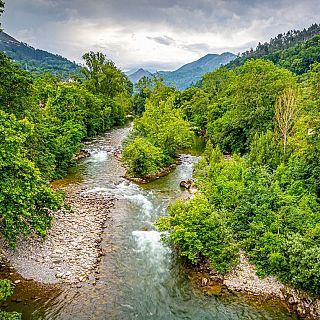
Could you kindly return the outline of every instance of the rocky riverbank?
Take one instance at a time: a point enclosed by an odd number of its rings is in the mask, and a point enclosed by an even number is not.
[[[45,284],[60,283],[74,283],[86,281],[99,262],[103,253],[100,247],[103,231],[111,223],[110,210],[114,203],[114,199],[100,195],[86,193],[84,189],[77,185],[70,185],[64,189],[67,195],[66,201],[70,206],[71,210],[64,209],[55,214],[52,228],[48,232],[46,239],[44,240],[36,236],[25,238],[23,237],[18,240],[16,250],[12,250],[5,245],[0,238],[0,243],[9,264],[15,267],[16,272],[26,279],[31,279]]]
[[[256,269],[254,265],[250,264],[248,258],[241,252],[240,259],[240,263],[228,273],[223,276],[217,273],[206,266],[201,266],[199,270],[201,277],[199,281],[204,290],[209,292],[219,284],[226,288],[231,292],[239,292],[267,299],[277,298],[285,302],[290,310],[295,311],[299,316],[314,319],[320,319],[320,299],[313,298],[301,290],[294,289],[279,282],[275,277],[271,276],[260,278],[256,275]]]

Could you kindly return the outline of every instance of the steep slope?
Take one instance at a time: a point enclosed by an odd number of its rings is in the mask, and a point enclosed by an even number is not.
[[[298,74],[302,74],[308,71],[312,63],[316,62],[320,62],[320,25],[316,24],[312,24],[310,27],[301,31],[297,30],[291,30],[278,36],[263,44],[259,43],[255,50],[252,49],[243,53],[238,57],[227,65],[227,67],[232,68],[237,67],[245,63],[247,60],[259,58],[269,60]]]
[[[218,68],[222,65],[224,65],[236,58],[236,55],[227,52],[220,55],[216,54],[208,54],[196,61],[187,64],[174,71],[170,72],[161,71],[157,73],[163,77],[166,84],[171,85],[175,85],[178,90],[183,90],[200,80],[203,75],[208,72],[211,72]]]
[[[20,42],[4,32],[0,32],[0,51],[4,52],[23,68],[28,70],[34,74],[39,74],[47,72],[67,78],[72,74],[79,72],[79,67],[78,65],[59,55],[50,53],[46,51],[33,48],[25,43]]]

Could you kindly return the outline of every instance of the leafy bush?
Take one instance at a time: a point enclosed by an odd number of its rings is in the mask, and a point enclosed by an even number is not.
[[[163,151],[159,148],[154,146],[144,138],[138,137],[126,147],[123,152],[124,160],[126,161],[128,168],[128,173],[133,176],[142,177],[155,172],[159,171],[159,169],[169,163],[170,160],[171,159],[164,155]]]
[[[5,280],[0,280],[0,302],[3,301],[7,300],[13,293],[14,286],[12,284],[9,280],[3,279]]]
[[[215,209],[204,196],[197,196],[197,197],[185,203],[179,202],[169,207],[169,216],[160,218],[156,223],[160,231],[169,233],[163,237],[170,242],[177,246],[181,255],[187,257],[192,263],[196,263],[204,259],[208,260],[213,268],[219,272],[224,273],[228,271],[238,260],[238,248],[233,238],[232,230],[228,224],[228,213],[218,213]]]

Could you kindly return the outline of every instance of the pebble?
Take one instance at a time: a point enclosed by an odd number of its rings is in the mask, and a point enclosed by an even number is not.
[[[15,268],[18,273],[25,278],[31,279],[43,283],[55,283],[59,282],[74,283],[85,280],[89,274],[93,272],[101,260],[100,256],[102,256],[101,243],[104,227],[107,227],[110,220],[110,210],[113,206],[115,200],[109,197],[105,198],[101,195],[97,194],[87,194],[85,187],[77,185],[70,185],[64,189],[67,195],[66,201],[72,207],[71,211],[62,210],[55,214],[52,229],[48,231],[46,240],[36,237],[22,238],[18,240],[16,251],[13,251],[4,245],[3,240],[0,239],[0,247],[5,247],[4,252],[11,263],[11,270]]]

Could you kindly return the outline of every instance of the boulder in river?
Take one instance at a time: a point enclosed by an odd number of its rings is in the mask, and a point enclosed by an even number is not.
[[[187,180],[184,180],[180,182],[180,187],[182,188],[186,188],[184,189],[190,190],[194,183],[195,182],[191,179]]]
[[[89,157],[90,157],[91,153],[90,155],[90,152],[84,149],[81,149],[75,156],[74,154],[73,160],[77,160],[76,161]]]

